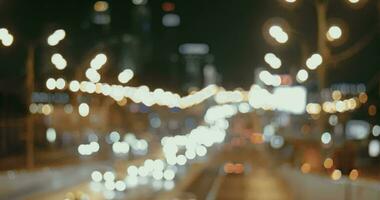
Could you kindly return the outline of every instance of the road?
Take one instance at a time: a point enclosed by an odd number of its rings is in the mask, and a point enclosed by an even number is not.
[[[232,148],[224,147],[210,155],[208,161],[194,163],[176,181],[174,189],[169,191],[161,190],[152,190],[151,186],[141,185],[115,197],[115,199],[126,199],[130,200],[141,199],[168,200],[181,199],[204,200],[285,200],[295,199],[310,200],[324,199],[328,200],[345,199],[348,195],[352,200],[367,199],[378,199],[380,193],[378,189],[378,182],[358,181],[352,182],[347,178],[343,178],[339,181],[334,181],[327,177],[316,174],[303,174],[297,169],[277,165],[273,160],[275,157],[271,156],[262,145],[249,145],[244,147]],[[93,169],[104,170],[109,169],[109,163],[95,162],[94,163],[68,167],[42,170],[34,172],[20,172],[16,174],[9,173],[0,176],[0,199],[55,200],[60,200],[71,193],[83,193],[87,195],[88,199],[95,200],[105,199],[103,193],[92,190],[89,175]],[[226,162],[243,163],[245,167],[244,174],[225,174],[223,166]]]
[[[106,161],[95,161],[82,164],[78,164],[61,167],[40,169],[35,171],[10,171],[0,174],[0,200],[18,199],[39,200],[43,199],[50,200],[60,200],[64,198],[66,194],[71,192],[76,193],[80,192],[84,193],[92,199],[104,199],[99,193],[95,192],[91,189],[90,178],[92,171],[97,170],[103,171],[112,170],[112,166],[115,166],[115,161],[110,160]],[[125,166],[132,164],[140,164],[147,158],[155,158],[160,156],[161,152],[156,150],[147,155],[131,160],[117,162],[121,163]],[[140,187],[138,193],[134,192],[129,196],[139,196],[139,194],[147,194],[144,187]],[[148,195],[152,195],[151,191]]]
[[[290,194],[285,182],[277,175],[274,166],[269,157],[266,157],[264,150],[259,146],[251,146],[245,147],[224,150],[217,155],[211,163],[192,185],[185,192],[194,194],[199,199],[214,200],[212,199],[225,200],[232,200],[236,199],[243,200],[283,200],[292,199],[292,194]],[[245,169],[244,174],[230,174],[226,175],[223,170],[223,167],[226,162],[239,163],[244,163]]]
[[[21,172],[15,173],[10,171],[7,173],[0,176],[0,199],[24,199],[28,197],[33,194],[36,194],[54,191],[58,191],[63,188],[71,186],[88,180],[91,171],[96,169],[103,168],[106,166],[104,163],[94,163],[78,166],[71,166],[59,168],[52,169],[46,168],[45,169],[33,172]]]
[[[290,194],[286,193],[287,189],[281,180],[276,175],[271,165],[269,158],[264,156],[265,152],[260,152],[259,148],[248,147],[229,149],[224,148],[209,157],[209,161],[203,164],[203,169],[199,173],[195,175],[190,172],[178,181],[182,183],[193,176],[197,177],[180,193],[194,194],[199,199],[208,199],[206,200],[219,199],[225,200],[232,199],[251,199],[272,200],[279,199],[283,200],[290,199]],[[75,193],[82,192],[88,195],[89,199],[104,199],[103,195],[92,191],[90,182],[88,182],[90,173],[96,169],[107,169],[107,162],[95,162],[83,165],[51,169],[47,169],[35,172],[14,174],[10,173],[4,175],[0,177],[0,199],[43,199],[56,200],[61,199],[67,194],[71,192]],[[148,188],[142,186],[128,192],[125,199],[155,199],[155,192]],[[245,174],[237,175],[225,175],[222,171],[225,162],[245,163],[246,169]]]

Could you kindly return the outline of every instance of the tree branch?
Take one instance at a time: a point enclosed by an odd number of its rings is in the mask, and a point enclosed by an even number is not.
[[[348,59],[352,57],[366,47],[373,39],[377,34],[378,32],[378,26],[376,26],[376,28],[368,34],[363,37],[349,48],[335,55],[331,55],[329,63],[336,67],[342,65],[337,65],[337,63],[341,62]]]

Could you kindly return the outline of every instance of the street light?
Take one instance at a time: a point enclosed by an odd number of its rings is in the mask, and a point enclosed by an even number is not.
[[[134,74],[132,70],[128,69],[127,69],[123,71],[118,75],[118,78],[119,82],[124,84],[131,80],[133,78]]]
[[[275,54],[271,53],[267,53],[266,55],[265,53],[264,59],[267,64],[272,68],[275,69],[279,69],[281,67],[282,63],[281,61]]]
[[[11,45],[12,44],[14,39],[13,37],[6,28],[1,28],[0,31],[0,39],[2,44],[7,47]]]
[[[59,29],[55,31],[54,30],[53,34],[52,34],[47,38],[47,42],[49,46],[56,46],[59,42],[65,38],[66,34],[66,33],[63,29]]]
[[[51,60],[51,61],[55,66],[58,70],[62,70],[66,68],[67,64],[67,62],[63,57],[61,54],[57,53],[56,53],[52,55]]]
[[[321,142],[324,144],[329,144],[331,142],[332,138],[331,134],[328,132],[324,132],[321,137]]]
[[[99,70],[107,61],[107,56],[105,54],[101,53],[99,54],[97,54],[94,59],[91,60],[90,64],[91,68],[96,69],[94,70]]]
[[[369,0],[346,0],[347,4],[351,7],[355,9],[359,9],[363,7],[367,2]]]
[[[69,85],[69,89],[73,92],[75,92],[79,91],[80,87],[80,83],[76,80],[72,80],[74,81],[71,81]]]
[[[296,80],[300,83],[302,83],[306,81],[307,81],[308,77],[309,76],[307,71],[303,69],[302,69],[298,71],[296,76]]]
[[[284,31],[282,27],[278,25],[272,25],[269,29],[268,31],[271,37],[277,41],[279,43],[283,44],[287,42],[288,40],[288,34]]]
[[[281,45],[287,43],[289,39],[288,31],[290,30],[290,27],[286,20],[282,18],[276,17],[274,18],[268,19],[264,24],[262,28],[262,33],[264,37],[265,40],[270,44],[275,46],[277,45]]]
[[[360,2],[360,0],[348,0],[349,3],[355,4]]]
[[[94,5],[94,10],[97,12],[104,12],[108,10],[109,6],[108,2],[104,1],[97,1]]]
[[[80,116],[84,117],[88,116],[89,112],[89,107],[87,103],[81,103],[78,108],[78,113],[79,111]]]
[[[322,56],[319,54],[316,53],[314,54],[306,60],[306,65],[310,70],[314,70],[316,69],[322,64],[323,60]]]
[[[132,0],[132,3],[136,5],[145,5],[147,2],[147,0]]]
[[[47,141],[51,143],[55,142],[56,138],[56,132],[54,128],[48,128],[46,132],[46,137]]]
[[[48,78],[50,79],[47,79],[46,84],[47,89],[52,90],[56,87],[56,80],[52,78]]]
[[[60,90],[64,89],[66,85],[66,81],[62,78],[58,78],[56,81],[56,88]]]
[[[326,42],[329,42],[329,45],[336,47],[341,45],[345,43],[348,40],[349,36],[349,29],[348,25],[344,20],[337,18],[330,18],[332,19],[328,19],[326,26],[324,38],[322,38],[326,40]]]
[[[332,41],[340,39],[342,36],[342,30],[339,26],[335,25],[332,26],[331,25],[326,34],[327,39],[332,42]]]
[[[99,82],[101,77],[100,76],[100,75],[96,70],[92,68],[88,68],[85,73],[85,75],[91,82],[95,83]]]
[[[297,7],[302,1],[303,0],[278,0],[281,5],[289,9],[293,9]]]
[[[278,75],[274,75],[269,72],[265,70],[261,72],[260,71],[259,76],[260,80],[266,85],[270,85],[276,87],[281,85],[281,77]]]

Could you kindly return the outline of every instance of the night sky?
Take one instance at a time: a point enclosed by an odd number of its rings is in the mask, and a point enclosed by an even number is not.
[[[226,0],[199,0],[185,1],[170,1],[177,4],[174,13],[181,15],[181,25],[174,32],[174,36],[179,43],[190,42],[200,42],[209,44],[211,51],[215,58],[216,69],[223,75],[223,85],[229,88],[241,87],[248,88],[253,81],[254,71],[256,67],[268,68],[263,59],[264,53],[273,52],[283,58],[283,68],[277,73],[286,73],[291,68],[299,69],[303,62],[300,47],[300,42],[305,45],[309,55],[316,51],[316,21],[314,5],[308,0],[301,1],[299,5],[294,8],[287,8],[275,0],[246,1]],[[0,48],[1,73],[0,77],[2,86],[0,90],[10,92],[3,84],[23,82],[25,74],[24,66],[27,46],[32,42],[44,41],[50,30],[57,28],[64,28],[67,32],[66,51],[71,51],[77,63],[85,56],[87,50],[97,43],[91,40],[95,40],[100,36],[95,36],[90,21],[90,17],[94,1],[86,0],[47,1],[43,0],[30,1],[24,0],[0,0],[0,25],[8,28],[15,37],[15,42],[10,49]],[[352,9],[342,0],[337,0],[330,3],[328,18],[339,18],[346,22],[349,28],[349,37],[345,44],[333,49],[333,53],[342,51],[370,32],[378,31],[379,11],[375,1],[370,1],[362,9]],[[356,55],[350,59],[333,66],[329,78],[329,83],[350,82],[362,82],[366,83],[373,78],[378,70],[380,61],[380,45],[378,33],[376,33],[370,43]],[[160,21],[164,13],[161,8],[162,1],[152,0],[147,4],[151,11],[153,47],[153,58],[141,71],[139,77],[152,87],[165,86],[170,87],[167,64],[162,61],[160,51],[163,45],[165,30]],[[132,32],[132,13],[135,6],[129,0],[110,0],[111,23],[107,34],[114,35]],[[262,32],[262,27],[267,20],[274,17],[280,17],[285,19],[292,28],[287,45],[272,46],[265,42]]]

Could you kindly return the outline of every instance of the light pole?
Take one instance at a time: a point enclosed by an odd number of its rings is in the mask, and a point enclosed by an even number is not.
[[[25,140],[26,146],[26,167],[30,169],[34,167],[34,119],[33,114],[29,112],[27,116],[26,129],[26,142]],[[32,43],[28,48],[26,64],[26,78],[27,100],[27,105],[30,105],[32,100],[31,98],[34,90],[34,57],[35,51],[34,46]]]
[[[327,65],[328,61],[330,58],[330,50],[326,42],[327,22],[327,16],[326,18],[327,10],[327,1],[325,0],[317,0],[315,3],[317,16],[318,32],[317,36],[318,34],[317,41],[318,51],[321,55],[324,61],[320,64],[322,65],[317,68],[319,88],[321,90],[325,88],[326,86],[326,81]]]
[[[318,88],[321,90],[327,87],[327,75],[331,67],[337,68],[337,64],[341,62],[351,58],[361,51],[365,47],[366,47],[378,33],[379,29],[378,30],[379,25],[377,24],[375,25],[373,30],[369,30],[368,33],[360,38],[351,45],[341,51],[336,53],[332,53],[331,45],[336,46],[342,44],[348,36],[347,31],[348,27],[343,24],[339,22],[343,22],[344,21],[333,19],[329,19],[327,15],[330,1],[326,0],[315,0],[311,2],[315,7],[316,11],[317,27],[317,49],[318,53],[323,57],[323,61],[316,71],[317,71],[318,83]],[[346,0],[346,2],[350,7],[354,9],[361,8],[367,4],[368,4],[367,0]],[[287,7],[291,7],[298,6],[297,3],[303,3],[296,0],[278,0]],[[333,21],[338,22],[338,24],[332,24],[329,23]],[[340,28],[338,25],[339,24],[344,26]],[[288,24],[285,21],[284,24]]]
[[[27,56],[25,65],[26,69],[26,79],[25,83],[26,91],[26,96],[27,100],[26,101],[27,105],[31,105],[32,101],[32,95],[35,88],[35,52],[36,46],[41,41],[37,40],[28,42]],[[34,168],[35,163],[34,154],[34,139],[35,135],[34,128],[34,117],[32,112],[28,112],[26,122],[25,142],[26,152],[26,167],[29,169]],[[64,35],[63,38],[52,38],[52,40],[48,40],[48,44],[51,46],[57,45],[60,40],[64,38]]]

